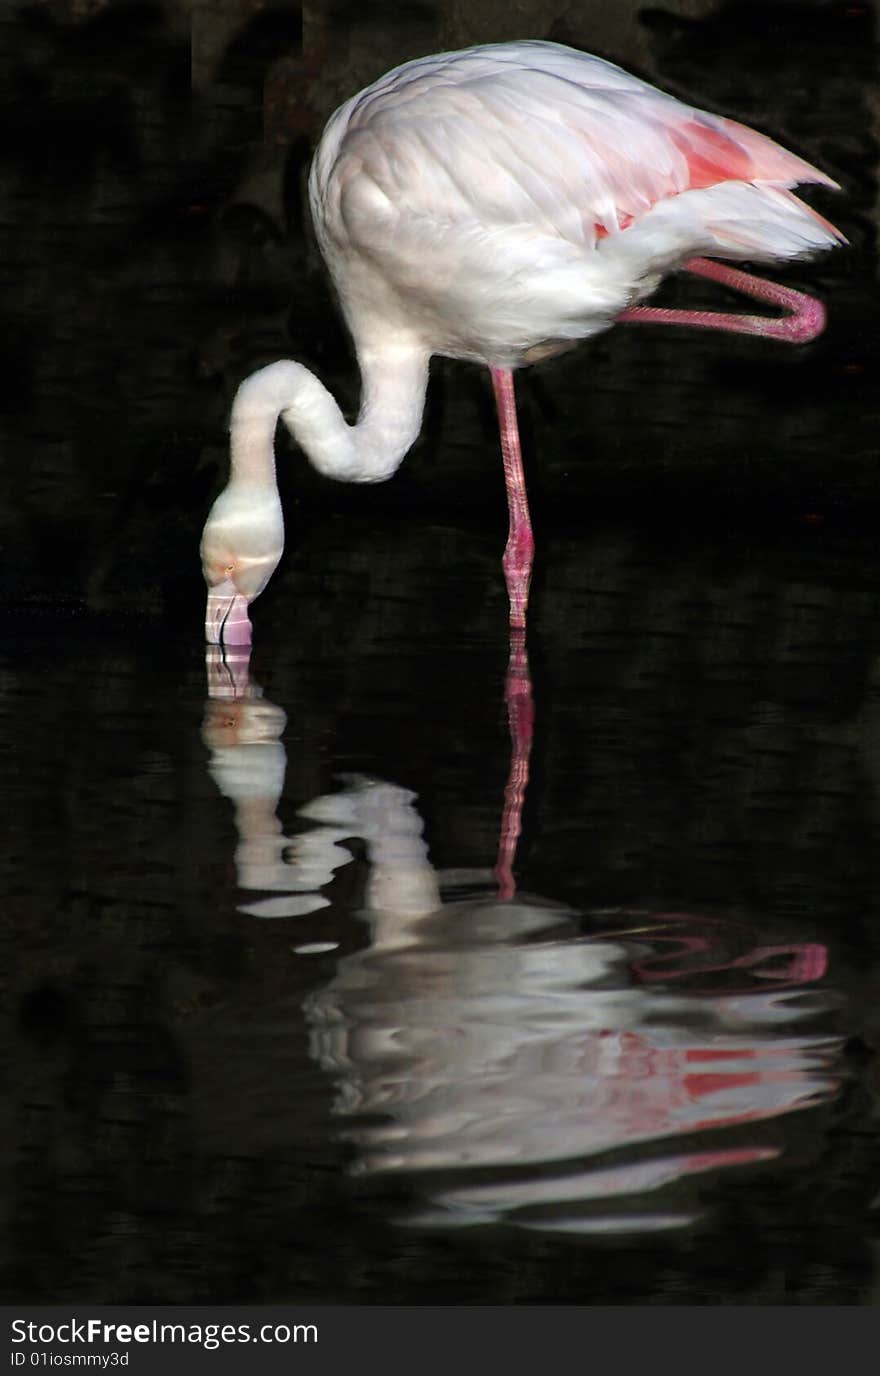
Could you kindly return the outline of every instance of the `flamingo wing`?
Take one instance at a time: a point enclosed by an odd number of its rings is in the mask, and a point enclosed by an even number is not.
[[[829,177],[763,135],[731,120],[690,107],[605,61],[555,44],[536,41],[494,45],[407,63],[343,106],[331,122],[316,163],[315,193],[332,232],[334,223],[355,244],[381,219],[376,210],[447,225],[503,228],[520,224],[588,248],[627,227],[659,202],[681,193],[732,181],[787,188],[804,181],[836,186]]]

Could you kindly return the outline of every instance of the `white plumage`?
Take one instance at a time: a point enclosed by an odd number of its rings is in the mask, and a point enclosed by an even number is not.
[[[357,425],[347,425],[328,391],[300,364],[274,364],[244,382],[233,408],[231,481],[216,523],[210,517],[202,544],[209,593],[208,637],[249,638],[246,604],[264,586],[278,558],[276,537],[255,581],[253,555],[260,542],[246,502],[254,485],[274,491],[273,434],[279,414],[320,471],[349,481],[379,481],[393,473],[420,430],[429,358],[434,353],[481,362],[492,368],[498,397],[512,522],[506,571],[530,561],[531,539],[509,390],[503,372],[549,356],[608,327],[651,293],[662,277],[698,255],[766,261],[803,257],[841,241],[839,232],[789,190],[799,182],[836,183],[808,163],[743,125],[683,104],[606,61],[551,43],[525,40],[423,58],[395,69],[336,110],[324,132],[311,167],[310,198],[316,231],[355,344],[364,385]],[[761,318],[663,314],[675,323],[718,325],[786,336],[780,328],[762,330]],[[804,297],[731,273],[730,284],[803,313]],[[515,597],[511,587],[512,621],[523,625],[529,576]],[[244,538],[250,563],[239,567],[236,541]],[[808,330],[822,328],[820,306]],[[277,537],[280,506],[270,522]]]

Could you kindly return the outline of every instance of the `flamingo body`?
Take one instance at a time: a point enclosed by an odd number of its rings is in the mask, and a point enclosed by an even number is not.
[[[606,61],[549,42],[527,41],[476,48],[406,63],[342,106],[329,121],[314,159],[309,192],[316,231],[357,344],[394,331],[436,353],[497,366],[518,367],[608,327],[623,309],[653,292],[662,276],[697,254],[768,260],[798,257],[835,242],[835,230],[786,190],[797,182],[835,183],[803,160],[742,125],[687,106]]]
[[[253,573],[261,519],[248,505],[255,483],[275,492],[273,436],[280,415],[318,470],[347,481],[382,481],[395,471],[420,430],[430,355],[438,354],[484,363],[492,369],[498,403],[512,528],[505,561],[513,625],[523,625],[532,548],[509,371],[560,352],[624,319],[651,318],[652,310],[639,305],[666,275],[699,256],[767,261],[804,257],[841,241],[838,231],[790,191],[800,182],[836,185],[829,177],[761,134],[728,119],[689,106],[605,61],[550,42],[528,41],[478,47],[405,63],[348,101],[330,119],[314,157],[308,189],[316,231],[356,347],[364,387],[358,421],[348,426],[329,392],[302,365],[282,360],[245,381],[233,406],[230,485],[221,496],[223,542],[211,513],[201,549],[209,592],[207,633],[211,640],[248,639],[247,603],[269,578],[279,555],[277,522],[268,524],[264,564]],[[825,317],[818,302],[732,271],[730,285],[791,309],[798,318],[787,335],[781,321],[758,317],[659,311],[656,318],[802,339],[818,332]],[[236,530],[248,558],[243,582],[237,578]]]

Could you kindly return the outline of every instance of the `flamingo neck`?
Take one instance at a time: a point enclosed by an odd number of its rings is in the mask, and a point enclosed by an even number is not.
[[[316,470],[342,481],[375,482],[391,477],[419,433],[427,384],[428,353],[410,346],[358,350],[362,377],[362,398],[357,424],[348,425],[332,395],[309,370],[292,360],[282,360],[258,371],[243,382],[236,395],[231,412],[231,484],[267,488],[275,486],[274,432],[280,416]]]

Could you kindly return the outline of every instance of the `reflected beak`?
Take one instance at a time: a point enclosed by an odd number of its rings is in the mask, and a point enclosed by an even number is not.
[[[230,701],[253,696],[249,675],[250,647],[242,646],[235,652],[212,643],[207,646],[205,658],[209,700],[221,700],[229,706]]]
[[[248,600],[237,588],[232,579],[227,579],[208,591],[205,631],[207,641],[212,644],[222,644],[226,646],[249,646],[251,642],[251,626],[248,614]]]

